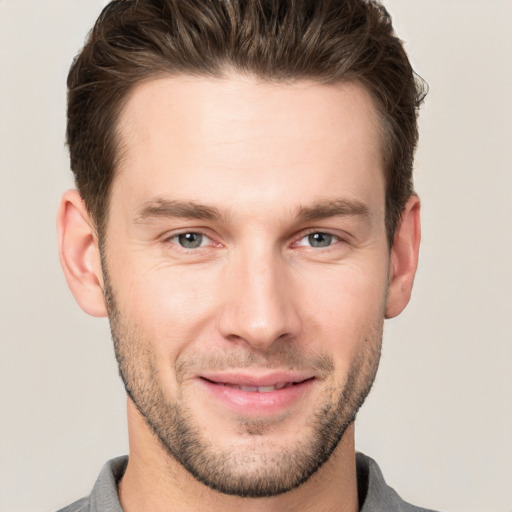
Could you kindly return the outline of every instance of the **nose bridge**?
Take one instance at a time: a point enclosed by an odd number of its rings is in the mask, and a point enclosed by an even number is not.
[[[271,247],[264,243],[253,243],[248,247],[238,252],[228,266],[230,284],[226,289],[224,309],[221,315],[221,331],[224,336],[230,338],[242,339],[256,348],[263,349],[267,348],[277,339],[287,335],[291,336],[295,334],[299,325],[299,319],[294,307],[285,262],[280,254]]]

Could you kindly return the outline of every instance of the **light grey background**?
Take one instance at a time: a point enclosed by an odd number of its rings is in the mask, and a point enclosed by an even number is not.
[[[378,460],[389,483],[408,501],[453,512],[512,512],[512,154],[512,4],[511,0],[386,0],[418,72],[428,79],[431,89],[421,118],[421,141],[417,159],[416,185],[422,199],[424,232],[421,261],[412,302],[402,317],[387,323],[383,359],[374,391],[358,418],[357,446]],[[79,310],[68,291],[58,263],[54,219],[60,193],[72,185],[64,142],[65,120],[65,78],[70,63],[105,1],[93,0],[0,0],[0,512],[39,512],[54,510],[87,493],[106,459],[127,452],[124,394],[117,373],[106,321],[89,318]]]

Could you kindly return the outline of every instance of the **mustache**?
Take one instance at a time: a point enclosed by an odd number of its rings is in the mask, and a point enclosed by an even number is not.
[[[335,366],[331,356],[320,353],[306,354],[297,350],[297,347],[288,344],[268,352],[257,352],[241,348],[227,349],[223,351],[202,352],[177,358],[174,364],[177,378],[206,371],[224,371],[238,369],[256,368],[261,369],[274,369],[294,371],[313,371],[318,377],[326,377],[334,372]]]

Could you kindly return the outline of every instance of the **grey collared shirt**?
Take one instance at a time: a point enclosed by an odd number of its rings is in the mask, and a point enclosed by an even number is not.
[[[376,462],[363,454],[357,453],[357,473],[359,500],[361,505],[360,512],[433,512],[433,511],[411,505],[402,500],[396,492],[386,484],[381,471]],[[90,495],[60,510],[59,512],[123,512],[117,492],[117,485],[124,473],[129,458],[125,456],[113,459],[106,463],[99,475]]]

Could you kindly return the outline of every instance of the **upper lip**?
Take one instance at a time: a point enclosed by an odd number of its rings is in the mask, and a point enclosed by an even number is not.
[[[314,372],[281,371],[268,373],[261,373],[233,372],[222,372],[202,373],[199,377],[215,383],[256,387],[275,386],[276,384],[287,383],[299,383],[315,377]]]

